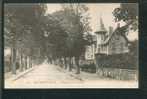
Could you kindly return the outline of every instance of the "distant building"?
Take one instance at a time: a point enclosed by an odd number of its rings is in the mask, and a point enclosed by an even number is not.
[[[100,53],[109,55],[114,54],[126,53],[129,52],[128,46],[128,42],[126,38],[124,37],[126,36],[121,35],[118,30],[119,28],[119,23],[118,26],[113,32],[113,27],[110,26],[109,29],[109,31],[107,31],[103,23],[103,21],[101,17],[100,19],[100,26],[98,31],[96,31],[94,36],[96,37],[93,37],[95,41],[95,43],[90,46],[87,46],[86,52],[85,55],[85,59],[90,60],[90,59],[94,59],[95,58],[95,54],[96,54]]]

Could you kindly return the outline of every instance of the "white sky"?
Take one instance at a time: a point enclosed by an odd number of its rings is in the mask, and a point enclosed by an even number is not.
[[[116,8],[120,6],[120,4],[118,3],[96,3],[98,4],[94,3],[88,3],[90,4],[85,4],[89,9],[88,13],[89,13],[91,18],[90,21],[90,25],[92,29],[92,32],[94,32],[99,29],[99,22],[100,16],[102,17],[103,21],[104,24],[106,29],[108,30],[109,26],[111,26],[115,29],[117,25],[118,24],[114,22],[114,16],[112,15],[112,11]],[[56,11],[61,9],[61,4],[47,4],[48,9],[47,12],[48,13],[52,13]],[[136,33],[132,33],[132,34],[128,36],[130,40],[134,40],[134,39],[138,38],[138,34]],[[125,24],[124,22],[120,22],[120,24],[121,26]]]
[[[109,29],[107,28],[110,26],[116,27],[116,23],[114,22],[114,18],[112,14],[112,11],[116,8],[120,6],[120,4],[118,3],[112,3],[106,4],[100,3],[96,4],[94,3],[90,3],[85,5],[89,8],[88,14],[89,13],[91,18],[90,21],[90,25],[92,28],[93,32],[94,32],[98,29],[99,25],[99,23],[100,15],[103,19],[103,21],[105,25],[105,28]],[[48,9],[47,13],[52,13],[56,11],[61,9],[61,4],[48,4]]]

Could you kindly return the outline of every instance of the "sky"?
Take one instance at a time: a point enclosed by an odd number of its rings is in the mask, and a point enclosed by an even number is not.
[[[93,32],[94,32],[98,29],[100,16],[103,18],[103,22],[104,22],[106,28],[107,28],[111,25],[113,26],[115,25],[114,18],[112,14],[112,11],[116,8],[120,6],[121,5],[117,3],[115,4],[110,3],[112,4],[99,4],[89,3],[91,4],[86,4],[86,5],[89,9],[88,13],[89,13],[91,18],[90,21],[90,25],[92,28]],[[61,8],[61,4],[48,4],[48,9],[47,13],[52,13],[56,11],[56,10],[60,10]]]
[[[113,17],[112,12],[115,8],[120,7],[120,4],[118,3],[96,3],[98,4],[94,3],[91,3],[87,4],[88,3],[84,4],[89,8],[88,14],[89,12],[91,19],[88,21],[90,21],[90,25],[92,29],[92,33],[93,33],[99,29],[100,21],[99,23],[100,17],[102,17],[104,25],[105,25],[105,27],[107,30],[108,31],[109,26],[111,26],[115,29],[117,27],[117,23],[114,20],[114,15]],[[47,8],[47,13],[51,14],[52,13],[56,11],[61,9],[61,4],[47,4],[48,10]],[[138,39],[138,33],[132,31],[130,32],[134,32],[129,34],[128,37],[131,40]],[[122,26],[126,24],[122,21],[118,23],[120,23],[120,26]]]

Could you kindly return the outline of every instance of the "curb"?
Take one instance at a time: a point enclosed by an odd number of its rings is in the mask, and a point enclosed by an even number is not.
[[[15,76],[11,78],[11,81],[15,81],[22,77],[26,74],[32,71],[35,67],[33,67],[25,71],[22,71],[24,72],[17,74],[19,75],[13,75]]]

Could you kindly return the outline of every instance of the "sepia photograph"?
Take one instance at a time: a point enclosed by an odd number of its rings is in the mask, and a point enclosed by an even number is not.
[[[138,3],[11,3],[5,3],[4,6],[4,64],[4,89],[30,89],[41,88],[45,89],[56,88],[115,88],[139,88],[139,42],[139,31],[138,26],[139,12]]]

